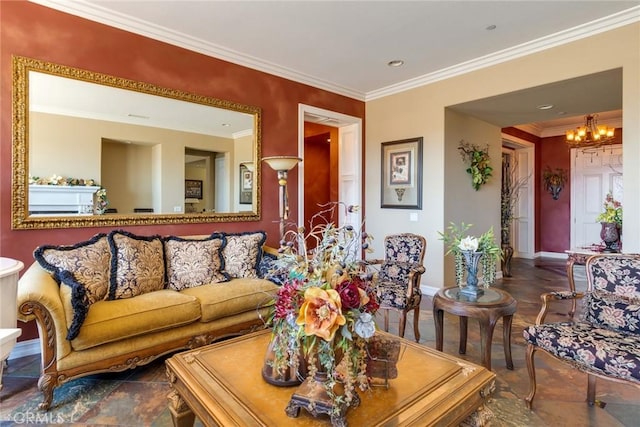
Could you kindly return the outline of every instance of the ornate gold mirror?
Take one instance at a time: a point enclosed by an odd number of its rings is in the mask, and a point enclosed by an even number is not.
[[[13,124],[12,229],[29,229],[245,221],[260,221],[260,167],[253,167],[261,157],[261,112],[259,108],[28,58],[15,56],[13,60]]]

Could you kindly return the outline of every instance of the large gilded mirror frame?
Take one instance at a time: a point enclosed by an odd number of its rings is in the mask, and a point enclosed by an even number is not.
[[[29,77],[31,71],[78,80],[91,83],[213,107],[212,111],[223,109],[248,114],[253,117],[253,163],[257,165],[256,159],[261,159],[261,111],[259,107],[245,105],[145,83],[25,57],[13,56],[13,89],[12,108],[13,112],[12,171],[12,229],[45,229],[114,226],[125,226],[219,222],[259,221],[261,209],[261,167],[256,167],[253,174],[252,204],[245,210],[233,212],[155,213],[149,214],[141,213],[130,214],[120,213],[102,215],[93,214],[83,215],[61,215],[57,214],[33,215],[29,213],[29,164],[30,142],[29,129],[30,117],[29,94],[30,86]]]

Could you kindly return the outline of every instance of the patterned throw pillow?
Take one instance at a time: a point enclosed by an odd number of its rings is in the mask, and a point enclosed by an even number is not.
[[[257,232],[252,232],[232,234],[225,234],[227,243],[223,250],[225,269],[231,278],[259,278],[257,269],[262,257],[262,247],[266,239],[266,234],[261,231]]]
[[[98,234],[89,240],[70,246],[62,246],[44,245],[37,248],[34,252],[34,258],[44,269],[51,273],[58,283],[62,283],[71,288],[71,303],[73,314],[67,336],[68,341],[74,339],[78,334],[80,328],[86,317],[90,305],[106,298],[109,288],[110,265],[111,255],[106,234]]]
[[[168,288],[179,291],[183,289],[200,286],[205,284],[225,282],[230,279],[224,271],[224,261],[222,255],[222,250],[226,242],[224,235],[215,233],[205,239],[194,240],[171,236],[164,239],[167,279]]]
[[[110,285],[108,297],[109,300],[129,298],[164,288],[164,277],[165,273],[163,243],[160,236],[139,236],[120,230],[110,232],[108,238],[111,251],[111,270]]]

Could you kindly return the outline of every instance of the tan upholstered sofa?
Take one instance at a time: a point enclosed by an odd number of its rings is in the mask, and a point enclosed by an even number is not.
[[[54,388],[68,381],[94,373],[121,371],[149,363],[160,356],[178,350],[195,348],[228,336],[237,335],[263,327],[268,303],[278,287],[272,282],[262,278],[259,272],[272,249],[264,248],[265,235],[261,232],[190,237],[138,236],[119,230],[107,234],[100,234],[85,242],[70,246],[41,246],[34,253],[36,260],[20,278],[18,288],[18,318],[23,321],[36,320],[41,341],[41,358],[42,368],[38,386],[44,397],[40,409],[48,410],[52,404]]]

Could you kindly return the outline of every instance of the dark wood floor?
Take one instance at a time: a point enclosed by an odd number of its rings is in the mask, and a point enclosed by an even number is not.
[[[568,289],[563,260],[539,259],[537,260],[514,260],[512,269],[513,277],[499,280],[495,286],[512,294],[519,301],[512,328],[512,346],[514,370],[506,369],[502,341],[502,325],[500,321],[496,327],[492,349],[492,367],[497,376],[496,390],[489,406],[494,415],[487,425],[496,426],[640,426],[640,389],[634,386],[598,380],[597,399],[607,403],[605,407],[589,407],[586,403],[586,375],[571,368],[540,352],[536,357],[538,388],[533,411],[529,411],[521,399],[527,394],[529,381],[524,360],[525,347],[521,332],[525,326],[534,322],[540,306],[539,295],[549,290]],[[59,425],[166,426],[173,425],[165,402],[168,388],[162,359],[148,366],[122,373],[97,375],[72,381],[57,389],[54,395],[53,409],[47,414],[37,413],[36,407],[41,398],[37,388],[39,361],[37,355],[11,360],[3,381],[4,387],[0,394],[0,427],[35,422]],[[421,344],[435,349],[435,334],[430,297],[424,297],[420,316]],[[445,314],[444,351],[455,356],[458,350],[458,322],[456,317]],[[477,323],[470,319],[467,352],[460,357],[480,364],[479,329]],[[564,319],[569,305],[561,305],[548,316],[549,321]],[[584,287],[583,274],[577,270],[578,288]],[[406,338],[413,339],[412,328],[408,326]],[[392,322],[391,331],[396,332],[397,324]],[[428,271],[424,280],[428,283]],[[409,326],[413,319],[409,316]]]

